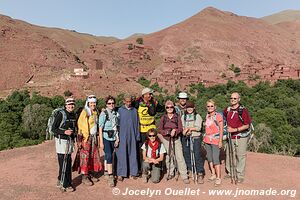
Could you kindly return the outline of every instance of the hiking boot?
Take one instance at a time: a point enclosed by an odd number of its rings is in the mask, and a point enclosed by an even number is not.
[[[111,187],[114,187],[115,186],[115,182],[114,177],[113,175],[109,175],[108,181],[108,185]]]
[[[63,187],[60,188],[62,192],[73,192],[76,190],[72,187],[74,186],[70,186],[65,188]]]
[[[197,179],[197,183],[200,184],[204,184],[204,177],[203,173],[200,173],[196,176],[198,176]]]
[[[190,182],[188,178],[184,179],[183,180],[183,181],[185,184],[189,184]]]
[[[148,175],[146,174],[144,174],[142,175],[143,183],[147,183],[148,181]]]
[[[222,178],[216,178],[215,181],[214,186],[216,187],[220,186],[222,182],[221,179]]]
[[[61,185],[60,180],[57,180],[56,188],[57,186],[58,188],[62,186]]]
[[[84,185],[91,186],[93,185],[93,182],[89,179],[88,175],[83,175],[82,178],[82,182]]]
[[[243,183],[244,182],[244,178],[238,178],[237,182],[239,183]]]
[[[212,174],[208,179],[209,181],[213,181],[217,178],[216,175],[217,174]]]
[[[226,174],[224,177],[225,181],[227,179],[231,179],[231,175],[230,174]]]
[[[172,175],[168,175],[166,178],[166,180],[170,180],[174,178],[176,176]]]

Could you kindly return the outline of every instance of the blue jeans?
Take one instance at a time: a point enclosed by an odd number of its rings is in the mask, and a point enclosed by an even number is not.
[[[201,147],[201,141],[200,137],[195,137],[197,138],[193,138],[193,147],[195,164],[197,173],[201,173],[205,174],[204,165],[204,160],[200,153]],[[191,151],[190,146],[191,140],[190,142],[190,137],[187,137],[183,136],[182,139],[182,145],[184,158],[187,166],[187,170],[192,171],[191,156]]]

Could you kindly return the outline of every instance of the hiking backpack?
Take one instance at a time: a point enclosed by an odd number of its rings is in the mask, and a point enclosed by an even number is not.
[[[57,134],[55,134],[52,130],[53,124],[56,117],[58,116],[59,112],[62,113],[63,118],[60,124],[59,128],[61,129],[64,125],[66,121],[67,117],[67,116],[64,110],[64,107],[59,107],[61,108],[56,108],[56,109],[52,111],[51,115],[48,120],[46,132],[46,140],[48,140],[49,138],[49,140],[53,139],[53,135],[54,137],[58,137]]]
[[[228,136],[227,127],[227,122],[226,118],[223,113],[224,112],[216,112],[218,113],[222,116],[223,120],[223,140],[227,140],[227,134]],[[216,118],[216,113],[214,116],[214,121],[216,125],[218,128],[219,130],[219,125]],[[219,134],[216,134],[216,137],[219,138]]]
[[[248,137],[251,133],[253,130],[254,132],[254,127],[252,123],[249,126],[249,128],[243,132],[236,135],[241,137],[243,137],[241,138]],[[240,120],[243,124],[244,126],[244,119],[242,117],[243,111],[245,107],[241,105],[238,108],[238,116]],[[227,107],[227,112],[226,114],[230,112],[231,108],[229,107]],[[225,118],[227,117],[226,115]]]

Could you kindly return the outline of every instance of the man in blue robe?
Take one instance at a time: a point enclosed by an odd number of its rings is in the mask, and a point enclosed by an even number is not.
[[[119,136],[120,140],[119,147],[117,151],[117,169],[118,181],[122,181],[124,177],[128,177],[129,175],[135,179],[138,175],[138,154],[137,149],[138,151],[137,145],[140,138],[139,125],[139,121],[137,112],[136,108],[131,106],[132,100],[131,96],[125,95],[123,102],[125,104],[118,109],[120,122],[119,123],[120,129]]]

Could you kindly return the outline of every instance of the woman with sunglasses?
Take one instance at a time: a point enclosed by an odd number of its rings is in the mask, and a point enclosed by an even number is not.
[[[220,157],[220,148],[222,148],[223,132],[223,116],[219,113],[216,112],[216,106],[214,101],[213,100],[209,100],[206,104],[207,108],[207,112],[205,124],[205,133],[206,133],[204,138],[205,148],[207,152],[207,158],[211,172],[211,177],[207,180],[212,181],[214,181],[214,185],[216,186],[220,186],[221,184],[221,178]]]
[[[194,178],[192,179],[199,184],[204,184],[204,176],[205,172],[204,169],[204,160],[201,155],[201,140],[200,135],[201,137],[202,120],[201,116],[195,112],[195,104],[190,101],[186,101],[186,109],[183,114],[181,118],[183,125],[183,134],[182,138],[183,152],[189,176]]]
[[[82,176],[82,182],[86,185],[92,186],[94,181],[96,182],[100,180],[95,176],[96,172],[102,171],[102,166],[100,162],[100,158],[98,146],[98,138],[97,140],[98,132],[97,128],[98,118],[98,114],[97,110],[96,105],[97,100],[95,95],[89,95],[86,101],[84,108],[81,113],[77,122],[79,135],[78,136],[78,140],[80,144],[80,169]]]
[[[144,143],[141,148],[143,151],[143,173],[142,175],[144,184],[145,183],[147,183],[149,178],[149,172],[150,174],[150,180],[154,183],[158,183],[160,180],[161,174],[162,162],[164,158],[164,153],[166,153],[166,149],[158,138],[156,129],[151,129],[146,133],[147,137]]]
[[[118,132],[119,121],[118,116],[119,118],[118,112],[115,111],[115,98],[111,96],[107,96],[105,100],[106,106],[106,110],[102,111],[99,117],[99,138],[100,150],[104,150],[105,156],[105,175],[108,176],[108,185],[112,187],[116,186],[115,185],[115,182],[113,173],[114,169],[113,162],[113,155],[115,148],[117,148],[119,144],[119,130]]]
[[[187,174],[187,169],[185,161],[183,155],[182,146],[180,136],[183,130],[180,116],[175,112],[174,103],[168,99],[165,104],[166,113],[161,117],[159,127],[159,133],[163,136],[161,139],[163,144],[167,151],[166,159],[167,175],[167,181],[175,177],[175,169],[179,172],[185,184],[189,184],[189,180]]]

